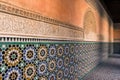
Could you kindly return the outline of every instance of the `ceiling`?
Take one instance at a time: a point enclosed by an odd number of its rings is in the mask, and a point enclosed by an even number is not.
[[[114,23],[120,23],[120,0],[100,0],[100,1],[107,12],[112,19]]]

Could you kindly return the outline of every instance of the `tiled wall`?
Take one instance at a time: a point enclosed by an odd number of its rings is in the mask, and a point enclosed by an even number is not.
[[[113,46],[114,44],[114,54],[120,54],[120,42],[114,42]]]
[[[7,79],[14,80],[24,80],[22,79],[28,80],[32,80],[30,79],[37,80],[78,80],[82,78],[100,62],[105,59],[107,58],[109,49],[108,44],[109,43],[91,42],[83,42],[84,36],[84,30],[80,27],[65,23],[49,18],[40,15],[40,14],[26,10],[19,8],[15,6],[0,2],[0,54],[0,80],[9,80]]]
[[[30,79],[37,80],[78,80],[82,78],[83,77],[100,62],[102,58],[106,57],[107,56],[103,54],[106,54],[108,51],[108,47],[106,43],[106,46],[101,43],[95,42],[87,42],[69,41],[60,41],[50,40],[30,41],[26,41],[22,42],[23,38],[18,42],[17,41],[13,42],[9,41],[4,42],[0,42],[0,79],[6,80],[10,79],[11,80],[17,80],[15,79],[21,80],[25,79],[26,80],[32,80]]]

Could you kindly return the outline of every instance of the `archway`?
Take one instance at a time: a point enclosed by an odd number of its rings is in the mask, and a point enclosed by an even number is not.
[[[84,25],[84,40],[91,41],[92,39],[92,41],[97,39],[96,28],[97,27],[96,24],[96,19],[93,12],[90,10],[89,10],[85,13],[83,25]]]

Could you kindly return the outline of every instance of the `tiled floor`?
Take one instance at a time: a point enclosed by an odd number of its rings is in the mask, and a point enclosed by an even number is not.
[[[105,61],[99,65],[96,69],[89,73],[84,79],[85,80],[120,80],[120,58],[119,57],[117,58],[110,58],[106,61]]]

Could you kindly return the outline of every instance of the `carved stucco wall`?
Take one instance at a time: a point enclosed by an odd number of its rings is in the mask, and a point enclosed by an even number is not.
[[[37,12],[44,16],[50,17],[57,20],[72,24],[76,25],[80,27],[84,27],[82,25],[82,19],[81,15],[82,17],[84,13],[84,10],[88,7],[85,1],[86,0],[50,0],[50,1],[48,0],[0,0],[0,2],[3,1],[2,2],[11,4],[25,9]]]
[[[97,40],[97,41],[106,42],[113,42],[113,22],[105,10],[102,6],[100,2],[98,1],[100,0],[84,0],[88,3],[89,7],[93,13],[95,17],[95,19],[92,19],[96,21],[96,28],[97,26],[96,30],[97,30],[96,34],[96,38],[94,40],[98,39]]]
[[[38,13],[33,12],[26,10],[23,9],[15,6],[0,2],[0,12],[1,10],[0,17],[0,36],[14,36],[27,37],[31,37],[47,39],[52,39],[69,40],[82,40],[83,38],[83,30],[77,26],[76,26],[69,24],[64,23],[47,17],[42,16]],[[6,13],[8,14],[5,14]]]
[[[84,26],[84,40],[89,40],[87,41],[92,40],[94,40],[92,41],[97,40],[97,39],[96,35],[97,37],[96,32],[96,27],[97,29],[96,23],[96,19],[93,12],[89,9],[88,9],[85,14],[84,17],[84,24],[83,22]]]

